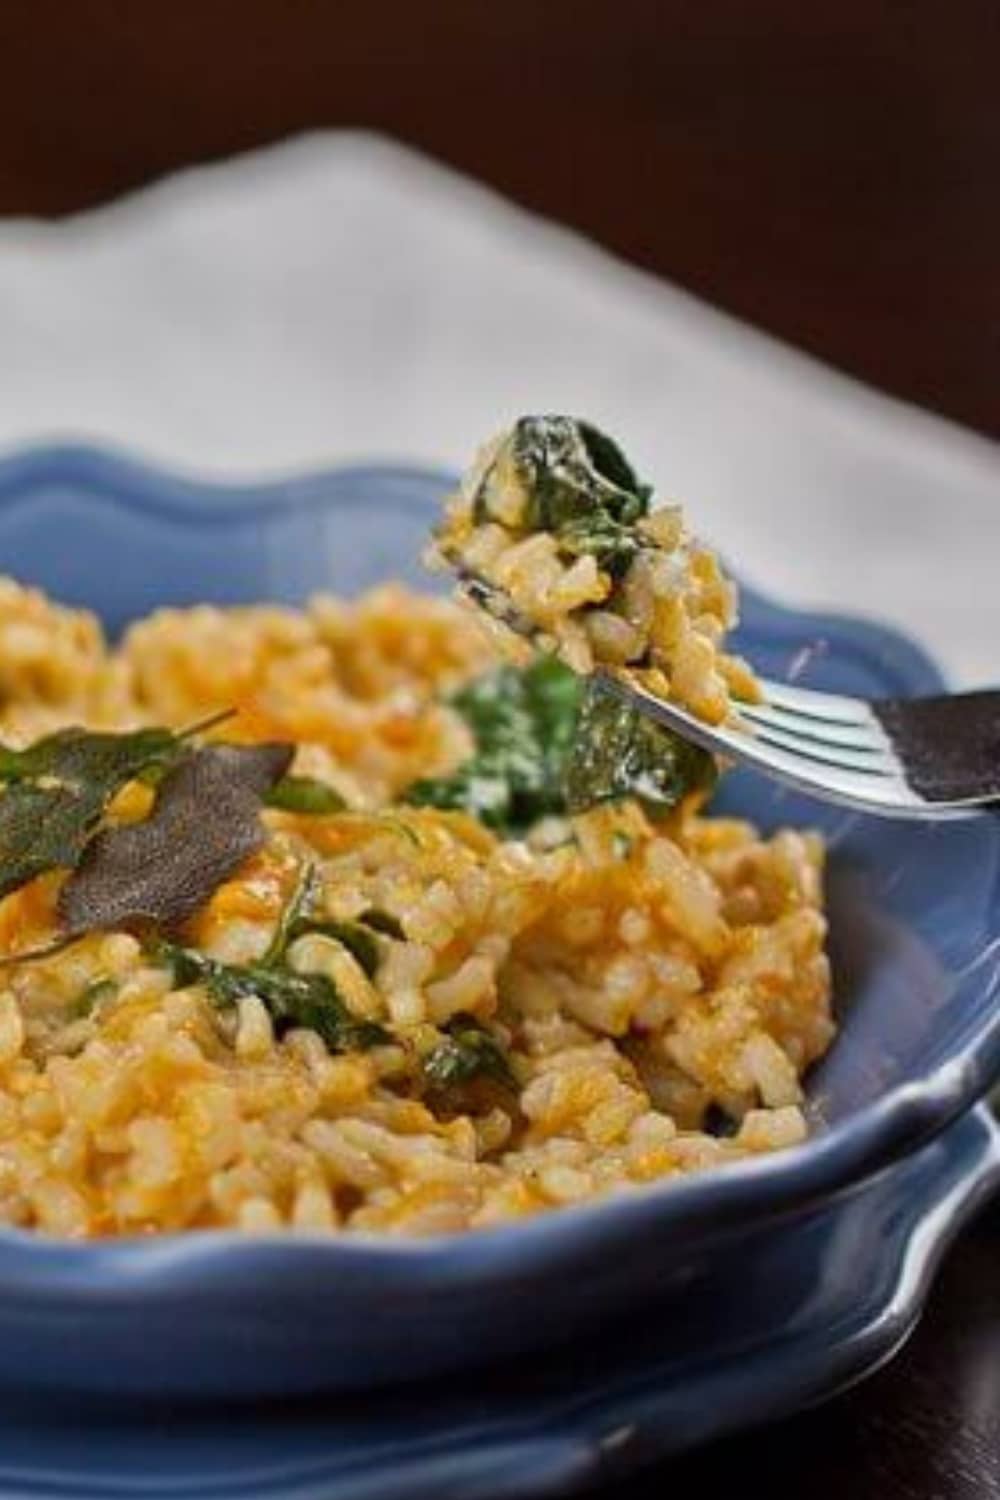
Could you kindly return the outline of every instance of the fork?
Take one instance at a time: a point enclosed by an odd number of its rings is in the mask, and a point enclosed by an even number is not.
[[[763,679],[761,702],[738,702],[738,718],[719,726],[707,724],[676,703],[661,699],[627,677],[601,670],[594,675],[602,685],[643,714],[710,751],[749,766],[822,799],[884,816],[936,819],[970,816],[1000,802],[1000,690],[904,699],[865,700]],[[541,632],[500,589],[463,567],[456,568],[461,593],[518,634],[537,643]]]

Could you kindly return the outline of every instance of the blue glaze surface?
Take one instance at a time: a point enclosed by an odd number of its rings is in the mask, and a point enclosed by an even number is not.
[[[783,1216],[782,1236],[804,1246],[816,1215],[869,1176],[917,1148],[961,1114],[1000,1070],[1000,826],[990,817],[926,828],[834,810],[741,772],[728,778],[722,802],[769,827],[785,822],[819,824],[831,842],[830,895],[841,1036],[810,1084],[817,1132],[803,1148],[505,1228],[455,1239],[418,1242],[255,1239],[215,1233],[80,1246],[0,1231],[0,1381],[101,1391],[247,1396],[368,1385],[477,1364],[611,1327],[654,1302],[675,1320],[694,1280],[710,1273],[724,1289],[738,1260],[768,1251],[774,1214]],[[162,602],[296,599],[321,586],[352,592],[390,574],[425,583],[416,559],[447,476],[402,468],[356,468],[244,488],[186,481],[102,452],[48,448],[0,460],[0,567],[101,612],[111,630]],[[793,670],[810,684],[872,695],[932,691],[941,681],[931,661],[904,637],[871,622],[794,613],[750,596],[739,644],[771,676]],[[828,1234],[816,1243],[810,1279],[832,1285],[845,1274],[841,1239]],[[771,1326],[781,1327],[789,1310],[774,1304]]]
[[[828,1397],[873,1370],[899,1348],[919,1316],[935,1268],[951,1240],[1000,1180],[1000,1134],[982,1107],[952,1126],[932,1143],[837,1204],[828,1205],[795,1235],[770,1235],[749,1269],[730,1259],[692,1281],[680,1314],[659,1320],[636,1308],[615,1333],[484,1375],[337,1398],[201,1407],[155,1400],[132,1403],[56,1395],[7,1397],[0,1408],[0,1494],[24,1500],[329,1500],[528,1500],[616,1479],[641,1465]]]

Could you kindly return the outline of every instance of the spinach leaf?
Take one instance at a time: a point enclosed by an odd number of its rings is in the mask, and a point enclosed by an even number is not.
[[[295,930],[298,924],[307,917],[313,903],[316,887],[315,866],[308,862],[301,870],[291,896],[283,908],[268,946],[260,961],[264,967],[272,967],[284,961],[288,949],[296,934]]]
[[[397,940],[402,940],[406,937],[402,926],[398,919],[390,913],[377,908],[368,908],[361,914],[359,921],[373,931]]]
[[[471,729],[476,744],[474,755],[451,775],[417,782],[408,790],[407,800],[427,805],[465,810],[504,834],[518,835],[543,816],[582,812],[598,803],[635,797],[654,818],[673,807],[692,790],[712,787],[716,773],[710,755],[628,707],[598,682],[584,682],[554,658],[540,658],[524,669],[505,667],[471,684],[449,700]]]
[[[572,746],[577,729],[579,711],[586,689],[580,678],[555,657],[540,657],[521,672],[521,685],[525,702],[536,735],[549,761],[551,772],[561,774],[564,758]]]
[[[421,1060],[424,1077],[430,1092],[449,1091],[479,1078],[489,1079],[510,1091],[517,1092],[519,1084],[505,1052],[493,1033],[472,1015],[461,1012],[451,1018],[444,1028],[448,1035]]]
[[[593,425],[567,416],[547,415],[520,417],[481,481],[473,510],[478,521],[490,519],[492,488],[517,483],[526,501],[521,523],[526,530],[552,531],[562,551],[571,556],[592,553],[604,570],[620,577],[638,552],[641,543],[634,530],[635,522],[647,513],[652,489],[640,482],[619,446]]]
[[[333,814],[344,810],[346,804],[344,798],[330,784],[316,778],[297,775],[284,775],[268,793],[265,800],[267,806],[295,813],[318,816]]]
[[[670,810],[694,789],[711,790],[717,776],[713,756],[640,713],[600,683],[592,683],[583,703],[566,775],[566,793],[569,810],[576,813],[599,803],[633,797],[655,818]]]
[[[331,1052],[364,1050],[392,1041],[391,1035],[379,1023],[357,1020],[346,1007],[330,978],[320,974],[298,974],[280,965],[272,966],[262,963],[243,965],[225,964],[182,945],[161,941],[151,951],[152,956],[170,971],[177,986],[203,984],[213,1003],[222,1008],[234,1005],[240,998],[255,994],[269,1010],[278,1037],[294,1027],[307,1027],[317,1032]]]
[[[377,937],[361,922],[314,919],[301,917],[291,925],[291,940],[303,935],[314,934],[328,937],[336,941],[349,951],[369,979],[373,978],[377,970],[380,957]]]
[[[315,871],[313,865],[306,865],[291,897],[280,916],[270,943],[260,962],[265,968],[273,968],[284,962],[289,946],[300,936],[315,934],[332,938],[349,951],[369,979],[374,977],[380,961],[377,933],[379,920],[394,921],[377,912],[365,913],[358,921],[338,920],[312,915],[316,891]],[[402,930],[396,922],[393,927],[393,935],[402,937]]]
[[[414,804],[467,810],[489,826],[508,833],[520,832],[545,815],[565,811],[562,781],[565,758],[574,733],[581,691],[579,680],[555,659],[542,658],[523,669],[504,667],[476,681],[453,696],[450,703],[468,724],[475,742],[475,754],[451,775],[421,780],[409,788],[405,798]]]
[[[69,1021],[88,1017],[100,1006],[118,992],[118,983],[109,977],[97,977],[88,983],[78,997],[67,1006],[65,1014]]]

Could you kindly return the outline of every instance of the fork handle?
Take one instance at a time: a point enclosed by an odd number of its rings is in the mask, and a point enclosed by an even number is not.
[[[902,763],[909,785],[930,803],[955,801],[1000,799],[1000,693],[992,690],[905,700],[887,700],[871,705]]]

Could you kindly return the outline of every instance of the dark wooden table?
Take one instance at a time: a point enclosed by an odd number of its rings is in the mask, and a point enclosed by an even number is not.
[[[1000,436],[1000,3],[996,0],[601,0],[393,0],[351,6],[315,0],[73,0],[8,0],[0,9],[0,213],[62,214],[103,200],[180,164],[229,153],[307,126],[365,125],[394,133],[597,237],[611,248],[876,384]],[[916,1338],[891,1367],[831,1406],[645,1475],[621,1494],[767,1495],[769,1500],[986,1500],[1000,1493],[1000,1217],[988,1213],[953,1251]]]

